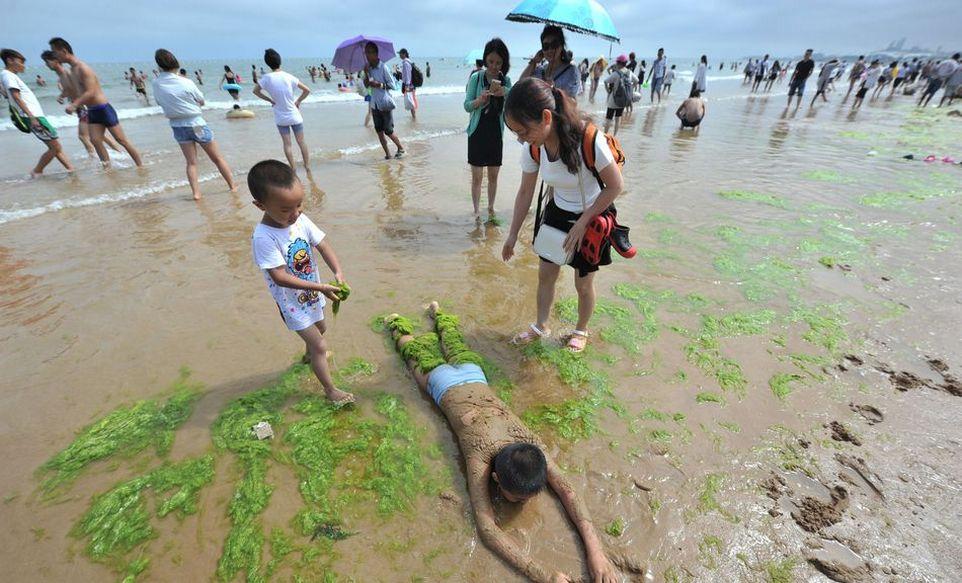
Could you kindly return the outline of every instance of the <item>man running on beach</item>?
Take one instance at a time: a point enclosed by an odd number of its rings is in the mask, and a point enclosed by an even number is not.
[[[866,95],[871,89],[875,88],[882,73],[882,68],[878,59],[874,59],[865,71],[863,76],[863,80],[859,90],[857,91],[855,99],[852,106],[852,111],[860,108]]]
[[[857,61],[853,65],[849,75],[849,88],[845,96],[842,101],[842,103],[846,103],[856,83],[860,81],[862,75],[866,68],[865,59],[864,55],[860,55]]]
[[[107,99],[102,89],[98,78],[90,66],[76,57],[69,43],[61,37],[55,37],[48,42],[54,57],[60,62],[70,65],[73,78],[80,94],[76,96],[66,108],[67,114],[73,114],[82,107],[86,106],[91,140],[104,168],[110,168],[110,158],[104,143],[104,134],[108,130],[113,137],[127,152],[138,168],[142,165],[140,154],[128,140],[118,120],[116,112]]]
[[[42,53],[41,57],[47,67],[57,75],[61,92],[57,99],[58,103],[63,104],[65,99],[72,101],[80,94],[71,72],[65,69],[63,65],[57,60],[52,51],[48,50]],[[86,108],[81,108],[76,112],[78,116],[78,138],[84,146],[90,157],[96,156],[96,152],[90,139]],[[119,147],[109,135],[104,135],[104,143],[113,150],[119,152]]]
[[[261,76],[252,93],[263,100],[271,103],[274,112],[275,124],[281,136],[285,155],[292,169],[296,169],[291,136],[292,132],[301,152],[306,174],[311,175],[309,163],[309,150],[304,138],[303,117],[299,109],[302,102],[312,91],[296,77],[291,74],[281,70],[281,57],[276,50],[270,48],[265,51],[264,60],[272,72]],[[300,90],[300,95],[295,99],[295,90]]]
[[[9,100],[11,116],[16,126],[22,131],[31,133],[48,147],[31,172],[31,178],[39,177],[50,162],[55,158],[63,165],[68,172],[73,172],[73,168],[60,143],[56,130],[47,120],[38,100],[33,92],[19,76],[24,70],[25,57],[14,49],[1,49],[0,58],[6,68],[0,72],[0,93]]]
[[[488,547],[529,579],[538,582],[564,583],[574,580],[554,567],[536,560],[497,523],[492,497],[496,495],[508,502],[520,504],[535,497],[547,486],[557,495],[569,518],[583,540],[591,582],[614,583],[621,580],[610,558],[606,555],[583,500],[575,492],[558,466],[544,455],[545,446],[489,387],[481,365],[484,360],[465,345],[457,317],[440,311],[436,301],[427,309],[437,332],[412,337],[414,322],[394,314],[387,317],[385,323],[419,388],[429,394],[445,415],[458,440],[465,463],[467,486],[479,534]],[[622,567],[634,571],[634,567],[626,564]]]
[[[813,49],[808,49],[805,53],[804,57],[800,62],[796,64],[793,75],[790,81],[788,96],[788,106],[790,108],[793,96],[797,95],[796,110],[800,107],[805,87],[806,81],[813,71],[815,64],[812,58]]]
[[[657,57],[653,63],[648,78],[650,85],[650,102],[654,103],[654,97],[657,93],[659,105],[662,97],[662,90],[667,67],[667,59],[664,55],[664,48],[659,48],[657,52]]]
[[[129,82],[130,86],[134,88],[137,93],[143,96],[148,107],[150,104],[149,98],[146,91],[146,77],[142,72],[138,74],[133,67],[129,68],[130,73]]]
[[[926,107],[931,99],[938,91],[942,86],[953,74],[960,65],[959,62],[962,54],[956,52],[951,58],[945,59],[930,69],[930,77],[929,82],[918,103],[919,107]]]

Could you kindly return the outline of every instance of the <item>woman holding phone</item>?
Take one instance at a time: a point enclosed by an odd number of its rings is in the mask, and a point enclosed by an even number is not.
[[[503,113],[505,98],[511,86],[511,79],[507,75],[510,66],[508,49],[500,38],[494,38],[487,43],[483,51],[483,68],[471,75],[466,87],[464,107],[470,115],[468,130],[468,160],[472,173],[471,193],[475,217],[480,218],[481,187],[486,167],[488,180],[487,191],[489,217],[493,217],[499,171],[502,164],[504,121]]]

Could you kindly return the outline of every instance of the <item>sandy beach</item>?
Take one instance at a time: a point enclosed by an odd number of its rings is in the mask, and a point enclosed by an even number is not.
[[[0,475],[0,558],[8,581],[117,580],[137,558],[150,557],[138,581],[187,580],[512,581],[521,579],[482,544],[475,531],[456,442],[437,406],[417,389],[373,319],[394,311],[418,317],[431,299],[460,316],[470,344],[504,371],[511,408],[541,434],[586,501],[608,549],[641,565],[653,581],[950,581],[962,568],[956,545],[962,526],[956,500],[962,481],[958,422],[962,392],[962,254],[959,250],[962,166],[902,159],[905,154],[960,157],[961,119],[932,108],[918,112],[909,97],[868,103],[854,116],[833,92],[830,104],[785,111],[784,83],[769,96],[750,96],[737,79],[709,86],[708,117],[698,134],[679,131],[673,113],[687,84],[683,78],[663,106],[639,105],[618,134],[627,154],[626,193],[616,202],[640,255],[602,270],[597,280],[601,300],[589,351],[574,359],[559,357],[557,348],[518,350],[506,341],[533,316],[537,258],[530,249],[530,223],[512,263],[499,258],[520,173],[518,145],[507,138],[497,206],[501,223],[477,224],[471,214],[462,95],[455,90],[423,95],[417,123],[395,112],[407,157],[384,163],[360,102],[307,103],[304,122],[315,160],[304,211],[327,233],[354,291],[335,319],[328,313],[334,367],[359,398],[333,434],[352,437],[352,427],[406,427],[408,433],[371,433],[408,453],[409,469],[418,487],[400,490],[400,507],[383,510],[383,493],[350,486],[371,471],[362,452],[341,457],[328,500],[347,538],[305,536],[295,518],[306,508],[319,508],[302,493],[309,467],[300,462],[291,428],[315,413],[303,403],[318,386],[308,373],[279,408],[265,471],[270,501],[254,522],[266,540],[252,570],[217,574],[231,522],[227,509],[245,472],[237,452],[214,445],[212,425],[233,400],[276,381],[303,353],[303,344],[284,328],[251,259],[250,234],[259,217],[241,173],[262,158],[283,156],[267,110],[250,122],[229,122],[214,110],[207,118],[244,187],[229,194],[207,160],[201,165],[205,198],[193,203],[170,131],[157,115],[123,121],[148,166],[100,173],[91,162],[76,175],[21,181],[17,173],[37,154],[16,152],[2,162],[4,217],[0,230],[0,370],[0,446],[7,470]],[[157,497],[144,494],[154,537],[126,553],[93,562],[76,527],[95,496],[159,466],[211,454],[214,478],[197,493],[196,514],[156,516]],[[91,464],[51,496],[44,496],[42,464],[70,444],[81,429],[119,407],[147,398],[162,402],[185,366],[203,391],[163,456],[152,447]],[[552,498],[543,497],[506,516],[502,525],[543,561],[583,577],[581,547]],[[574,287],[566,271],[560,285],[554,328],[570,327]],[[3,130],[0,141],[6,153],[28,140]],[[404,423],[385,414],[385,394],[404,412]],[[66,147],[80,151],[70,127]]]

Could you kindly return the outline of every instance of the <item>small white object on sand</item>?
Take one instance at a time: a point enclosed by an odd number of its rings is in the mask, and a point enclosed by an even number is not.
[[[274,437],[274,433],[272,428],[268,422],[262,421],[253,426],[251,429],[252,434],[258,438],[259,440],[270,439]]]

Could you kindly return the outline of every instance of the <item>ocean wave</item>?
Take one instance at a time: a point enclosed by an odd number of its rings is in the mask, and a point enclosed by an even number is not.
[[[706,75],[706,81],[719,81],[737,79],[743,79],[744,75],[742,74],[734,74],[730,75]],[[694,75],[694,72],[688,71],[681,71],[676,73],[679,78],[693,79]]]
[[[362,101],[363,97],[355,91],[345,92],[326,90],[323,92],[313,93],[305,99],[306,103],[315,104],[338,103],[357,101]],[[229,110],[236,104],[248,108],[269,108],[270,104],[260,99],[253,98],[239,100],[207,101],[202,108],[204,111]],[[120,120],[134,119],[142,117],[162,115],[162,110],[158,105],[132,108],[123,108],[116,111]],[[458,86],[440,86],[438,87],[423,87],[418,89],[418,96],[431,95],[442,95],[464,93],[464,87]],[[73,127],[78,126],[78,118],[74,115],[59,114],[46,116],[47,120],[56,128]],[[1,119],[0,124],[0,131],[15,129],[10,119]],[[400,92],[395,92],[395,98],[400,97]]]
[[[451,130],[419,131],[405,136],[405,143],[428,141],[432,139],[460,134],[465,130],[458,129],[449,129]],[[380,142],[373,142],[366,144],[342,148],[338,149],[335,154],[343,157],[380,149],[381,147]]]
[[[74,200],[57,200],[41,206],[22,209],[0,211],[0,224],[33,217],[48,213],[72,208],[76,208],[123,201],[140,198],[174,189],[189,186],[189,182],[185,179],[151,183],[144,187],[118,193],[106,193]],[[199,182],[206,182],[218,177],[218,172],[199,176]]]

